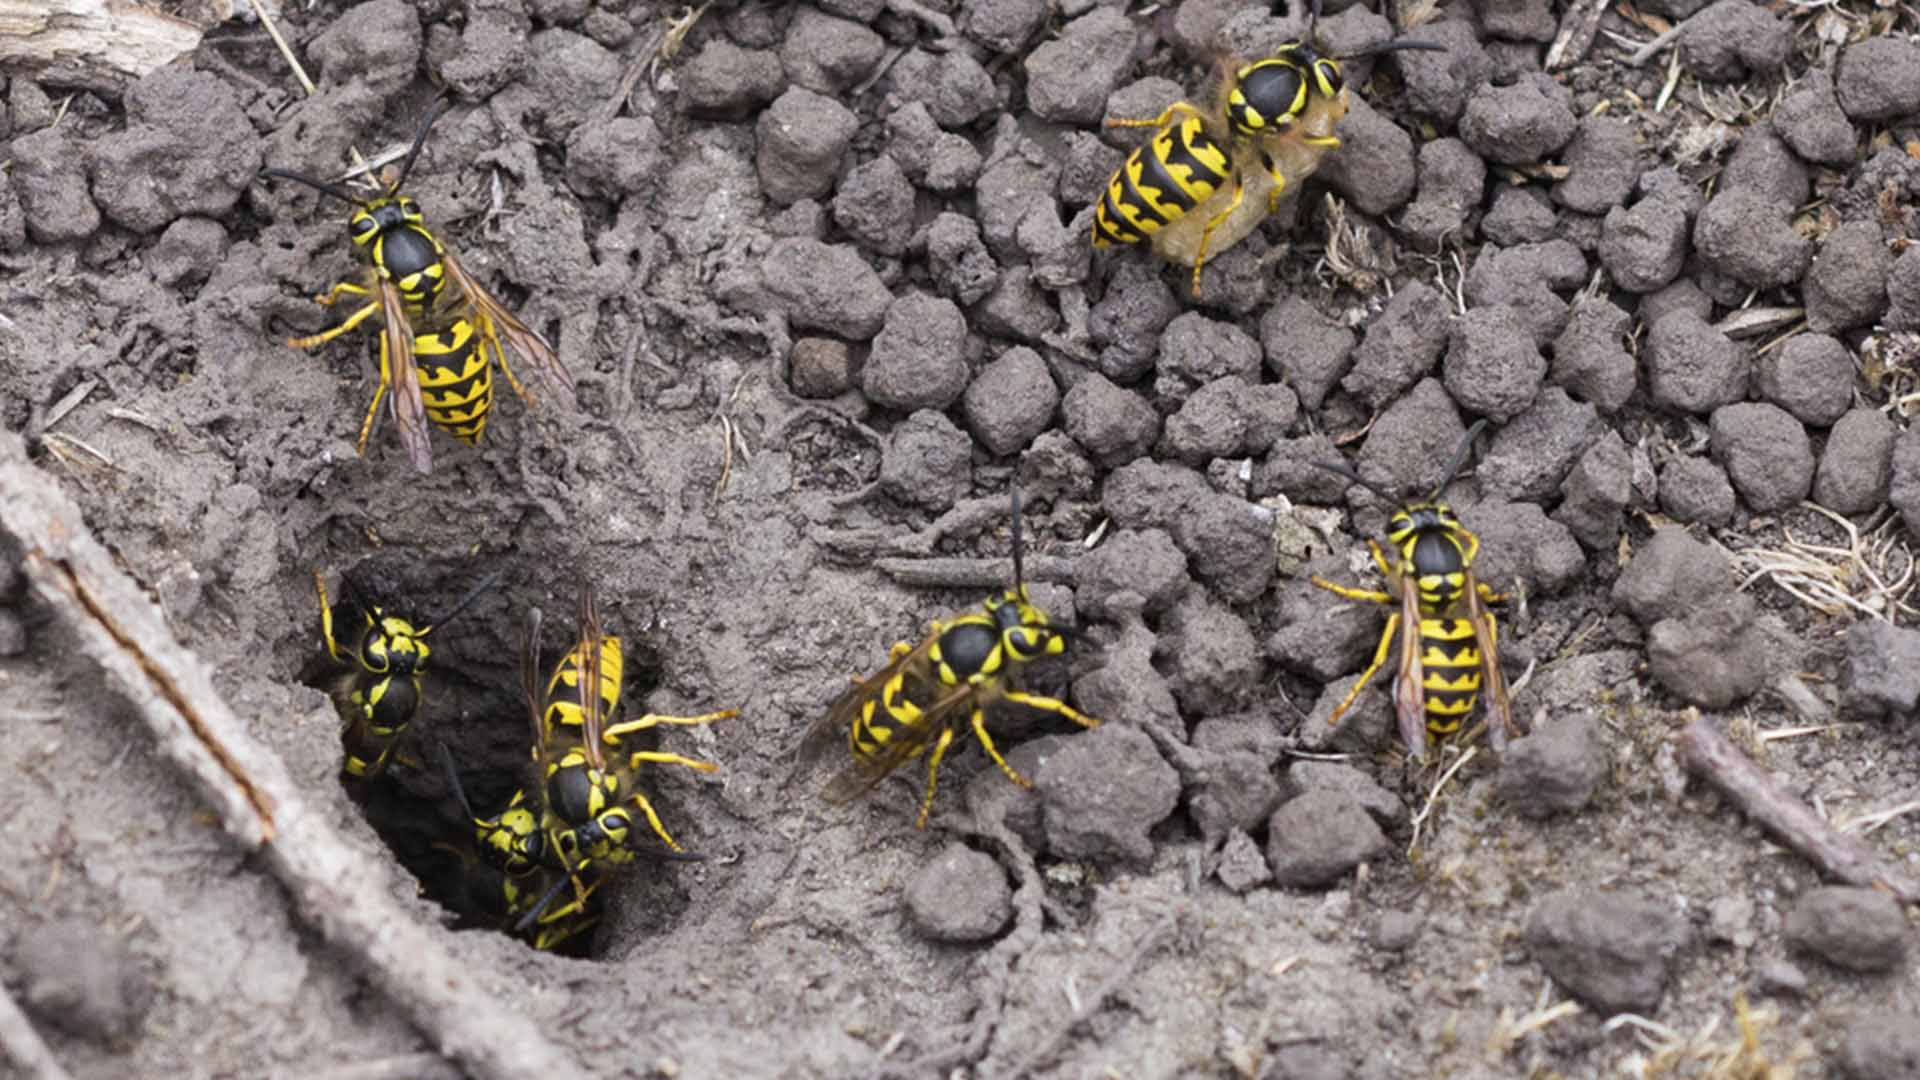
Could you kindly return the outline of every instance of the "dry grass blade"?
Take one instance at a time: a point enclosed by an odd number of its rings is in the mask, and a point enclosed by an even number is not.
[[[1904,815],[1920,811],[1920,800],[1914,800],[1883,810],[1865,814],[1836,823],[1836,827],[1842,832],[1866,835]]]
[[[1916,557],[1892,527],[1895,520],[1891,515],[1864,531],[1842,516],[1808,501],[1800,505],[1833,521],[1848,539],[1844,547],[1803,542],[1783,528],[1780,547],[1755,546],[1734,553],[1734,562],[1746,572],[1742,589],[1763,578],[1808,606],[1830,617],[1853,612],[1892,623],[1899,614],[1920,618],[1920,610],[1905,601],[1920,579]]]
[[[1478,748],[1471,746],[1441,773],[1430,790],[1421,811],[1412,819],[1412,834],[1407,851],[1410,857],[1417,850],[1425,823],[1430,817],[1443,790],[1457,772],[1476,756]]]
[[[1541,1007],[1517,1019],[1510,1009],[1502,1009],[1485,1046],[1490,1059],[1504,1058],[1524,1039],[1559,1021],[1579,1014],[1583,1010],[1577,1002],[1566,1000],[1554,1005]]]
[[[1722,1033],[1724,1016],[1711,1016],[1696,1033],[1684,1036],[1675,1030],[1631,1014],[1615,1017],[1602,1027],[1608,1031],[1618,1030],[1622,1021],[1631,1021],[1645,1053],[1633,1052],[1616,1068],[1617,1075],[1647,1078],[1691,1078],[1695,1080],[1795,1080],[1799,1066],[1815,1059],[1812,1046],[1802,1038],[1776,1060],[1763,1044],[1763,1037],[1778,1024],[1778,1012],[1770,1007],[1751,1010],[1744,994],[1736,992],[1733,1000],[1734,1032]]]

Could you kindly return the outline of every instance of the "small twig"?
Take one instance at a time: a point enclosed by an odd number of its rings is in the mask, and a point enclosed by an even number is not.
[[[1575,0],[1565,11],[1555,38],[1545,58],[1544,65],[1548,72],[1556,71],[1580,61],[1590,50],[1597,34],[1599,22],[1607,7],[1606,0]]]
[[[892,558],[875,559],[873,566],[897,582],[912,588],[1002,588],[1013,580],[1013,570],[1011,558],[930,557],[926,558]],[[1026,582],[1038,581],[1072,585],[1076,579],[1076,559],[1058,556],[1032,555],[1023,560]]]
[[[1442,791],[1456,773],[1476,756],[1478,748],[1471,745],[1465,752],[1442,772],[1429,792],[1422,809],[1412,820],[1412,835],[1408,848],[1410,856],[1418,847],[1421,834],[1424,823],[1430,816]]]
[[[43,432],[51,430],[75,408],[85,400],[98,385],[97,380],[87,379],[76,385],[50,409],[42,429]]]
[[[1682,35],[1691,21],[1689,18],[1673,26],[1629,55],[1623,62],[1629,66],[1637,67],[1643,65],[1655,55]]]
[[[1897,818],[1920,810],[1920,800],[1914,800],[1887,809],[1855,817],[1838,826],[1841,831],[1847,833],[1856,833],[1862,836],[1867,835]]]
[[[68,1080],[69,1075],[7,991],[5,985],[0,983],[0,1052],[22,1070],[21,1075],[32,1080]]]
[[[1135,971],[1142,962],[1171,938],[1178,924],[1178,913],[1169,913],[1143,933],[1119,964],[1109,972],[1091,994],[1080,998],[1073,1006],[1068,1017],[1024,1059],[1007,1071],[1005,1075],[1016,1078],[1028,1075],[1054,1056],[1076,1028],[1104,1007],[1108,998],[1132,978]]]
[[[108,409],[106,415],[111,418],[131,422],[157,432],[163,432],[167,429],[163,423],[145,414],[132,409],[117,406]]]
[[[1920,886],[1904,878],[1885,862],[1879,853],[1831,826],[1763,768],[1759,767],[1735,746],[1705,716],[1692,721],[1680,738],[1681,752],[1687,768],[1710,783],[1744,813],[1831,878],[1855,886],[1884,886],[1904,903],[1920,902]]]
[[[312,97],[317,91],[316,87],[286,39],[279,30],[261,0],[249,0],[250,5],[258,19],[289,64],[291,69],[302,86],[307,96]]]

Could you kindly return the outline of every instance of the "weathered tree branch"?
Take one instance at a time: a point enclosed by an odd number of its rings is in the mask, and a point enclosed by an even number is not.
[[[489,1077],[572,1076],[581,1066],[534,1022],[469,976],[440,939],[394,899],[390,864],[370,863],[296,787],[279,758],[255,739],[214,687],[207,664],[174,639],[160,610],[91,535],[78,509],[53,480],[29,463],[20,437],[0,433],[0,525],[20,542],[25,570],[39,597],[74,636],[83,652],[100,665],[150,728],[160,753],[188,777],[215,809],[227,834],[246,851],[257,851],[290,893],[298,914],[352,961],[427,1034],[436,1048],[475,1075]]]
[[[203,31],[190,23],[143,6],[106,0],[0,0],[0,68],[20,72],[51,82],[101,88],[112,87],[147,74],[197,47]]]

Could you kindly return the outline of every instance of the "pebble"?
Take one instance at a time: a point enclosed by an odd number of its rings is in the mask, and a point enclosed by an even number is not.
[[[1346,793],[1332,789],[1313,789],[1281,805],[1268,822],[1267,858],[1276,883],[1284,887],[1313,888],[1333,885],[1364,863],[1385,855],[1391,849],[1387,838],[1363,806]]]
[[[1850,516],[1868,513],[1887,500],[1892,456],[1901,429],[1886,414],[1870,406],[1862,406],[1846,412],[1833,426],[1823,449],[1815,476],[1813,494],[1815,502],[1837,513]]]
[[[1715,461],[1723,465],[1742,500],[1757,513],[1770,513],[1798,505],[1810,494],[1816,464],[1808,436],[1802,423],[1780,407],[1765,403],[1740,403],[1719,408],[1711,416],[1710,450]]]
[[[1783,935],[1790,945],[1846,970],[1867,973],[1889,972],[1903,966],[1910,936],[1906,916],[1899,902],[1890,894],[1875,888],[1846,886],[1824,886],[1809,890],[1796,901],[1786,920]]]
[[[942,849],[913,876],[904,893],[908,917],[920,934],[939,942],[968,943],[982,941],[997,935],[1012,917],[1012,891],[1002,870],[993,857],[956,842]]]
[[[1722,550],[1693,539],[1684,528],[1669,527],[1657,529],[1635,554],[1616,581],[1612,591],[1614,604],[1644,626],[1691,612],[1732,589],[1733,568]]]
[[[1148,831],[1173,813],[1181,790],[1179,777],[1141,730],[1109,723],[1075,737],[1049,759],[1034,781],[1043,806],[1048,851],[1065,859],[1123,859],[1144,863],[1154,855]]]
[[[1562,990],[1605,1016],[1625,1011],[1654,1016],[1665,990],[1671,958],[1687,940],[1687,925],[1669,906],[1637,892],[1572,887],[1550,894],[1538,903],[1528,917],[1524,933],[1529,951]]]
[[[1031,347],[1019,346],[1007,350],[983,368],[970,382],[963,396],[963,409],[970,432],[995,456],[1006,456],[1020,452],[1051,425],[1062,398],[1044,360]]]

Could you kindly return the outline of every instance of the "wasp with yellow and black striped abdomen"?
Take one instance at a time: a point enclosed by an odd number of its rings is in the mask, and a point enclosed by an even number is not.
[[[738,715],[731,708],[690,717],[649,713],[630,719],[618,718],[626,670],[621,638],[603,632],[591,587],[581,587],[577,641],[543,680],[540,653],[540,613],[530,611],[522,643],[522,684],[530,722],[532,773],[499,814],[485,819],[466,808],[479,854],[504,874],[516,931],[539,943],[543,935],[578,933],[593,916],[592,899],[605,874],[640,857],[668,860],[692,859],[667,829],[640,781],[645,765],[676,765],[702,772],[714,772],[715,764],[668,752],[627,746],[629,738],[662,726],[699,726]],[[640,818],[665,849],[645,843]],[[570,882],[574,896],[562,902],[559,894]]]
[[[1517,734],[1507,687],[1499,665],[1496,621],[1486,605],[1509,599],[1476,579],[1473,569],[1480,542],[1437,496],[1465,460],[1486,420],[1473,424],[1433,492],[1426,499],[1399,506],[1387,520],[1387,539],[1399,558],[1390,564],[1378,542],[1368,540],[1371,556],[1389,585],[1385,591],[1351,588],[1314,576],[1312,583],[1347,599],[1388,605],[1391,609],[1371,664],[1333,712],[1329,722],[1337,723],[1383,664],[1397,636],[1401,655],[1393,693],[1400,734],[1413,760],[1424,758],[1429,737],[1437,740],[1456,734],[1479,700],[1487,701],[1489,737],[1495,750],[1503,750],[1510,735]],[[1360,476],[1350,465],[1315,465],[1362,485],[1392,504],[1394,497]]]
[[[1055,622],[1031,600],[1023,577],[1019,496],[1012,496],[1013,587],[984,601],[983,610],[932,622],[928,635],[917,647],[901,641],[891,649],[889,665],[868,679],[855,678],[853,684],[809,731],[802,746],[835,736],[846,739],[852,760],[828,781],[827,794],[832,801],[846,801],[861,795],[905,763],[926,754],[928,775],[914,827],[925,828],[932,810],[939,768],[954,739],[969,731],[1002,772],[1020,787],[1033,786],[999,752],[985,725],[987,709],[1005,702],[1060,715],[1088,729],[1100,724],[1057,698],[1023,692],[1014,686],[1021,669],[1037,660],[1064,654],[1074,633]]]
[[[385,770],[403,734],[420,709],[430,649],[426,639],[437,628],[444,625],[500,580],[499,572],[488,576],[438,619],[422,626],[388,612],[363,597],[347,575],[341,575],[347,617],[357,613],[362,623],[356,635],[345,642],[335,635],[335,621],[342,614],[331,604],[322,574],[315,570],[314,580],[321,616],[322,641],[332,662],[352,670],[336,689],[336,705],[344,720],[342,778],[351,781],[370,780]]]
[[[374,196],[365,199],[342,187],[288,170],[269,168],[260,175],[295,181],[355,207],[347,224],[356,251],[368,266],[358,278],[339,282],[315,301],[329,307],[344,297],[365,301],[338,325],[321,333],[289,339],[288,345],[306,350],[328,342],[377,317],[381,325],[376,348],[380,382],[360,428],[356,449],[363,455],[381,403],[391,392],[390,409],[411,463],[421,474],[431,471],[430,425],[471,446],[482,438],[493,399],[492,369],[495,365],[530,409],[536,400],[506,362],[508,348],[529,364],[547,393],[571,405],[575,402],[574,380],[550,345],[498,301],[427,227],[417,202],[400,192],[433,124],[448,103],[443,97],[430,109],[396,175]]]
[[[1341,145],[1335,129],[1349,109],[1349,95],[1340,61],[1390,51],[1442,48],[1422,41],[1387,43],[1340,57],[1323,55],[1314,42],[1321,5],[1315,0],[1306,36],[1280,45],[1271,57],[1250,61],[1233,56],[1222,61],[1216,74],[1217,89],[1206,107],[1179,100],[1154,118],[1111,118],[1107,126],[1156,128],[1153,138],[1131,151],[1109,181],[1095,211],[1091,240],[1095,248],[1148,241],[1160,257],[1192,268],[1192,295],[1201,296],[1201,272],[1208,259],[1240,242],[1277,209],[1281,195],[1316,171],[1325,155]]]

